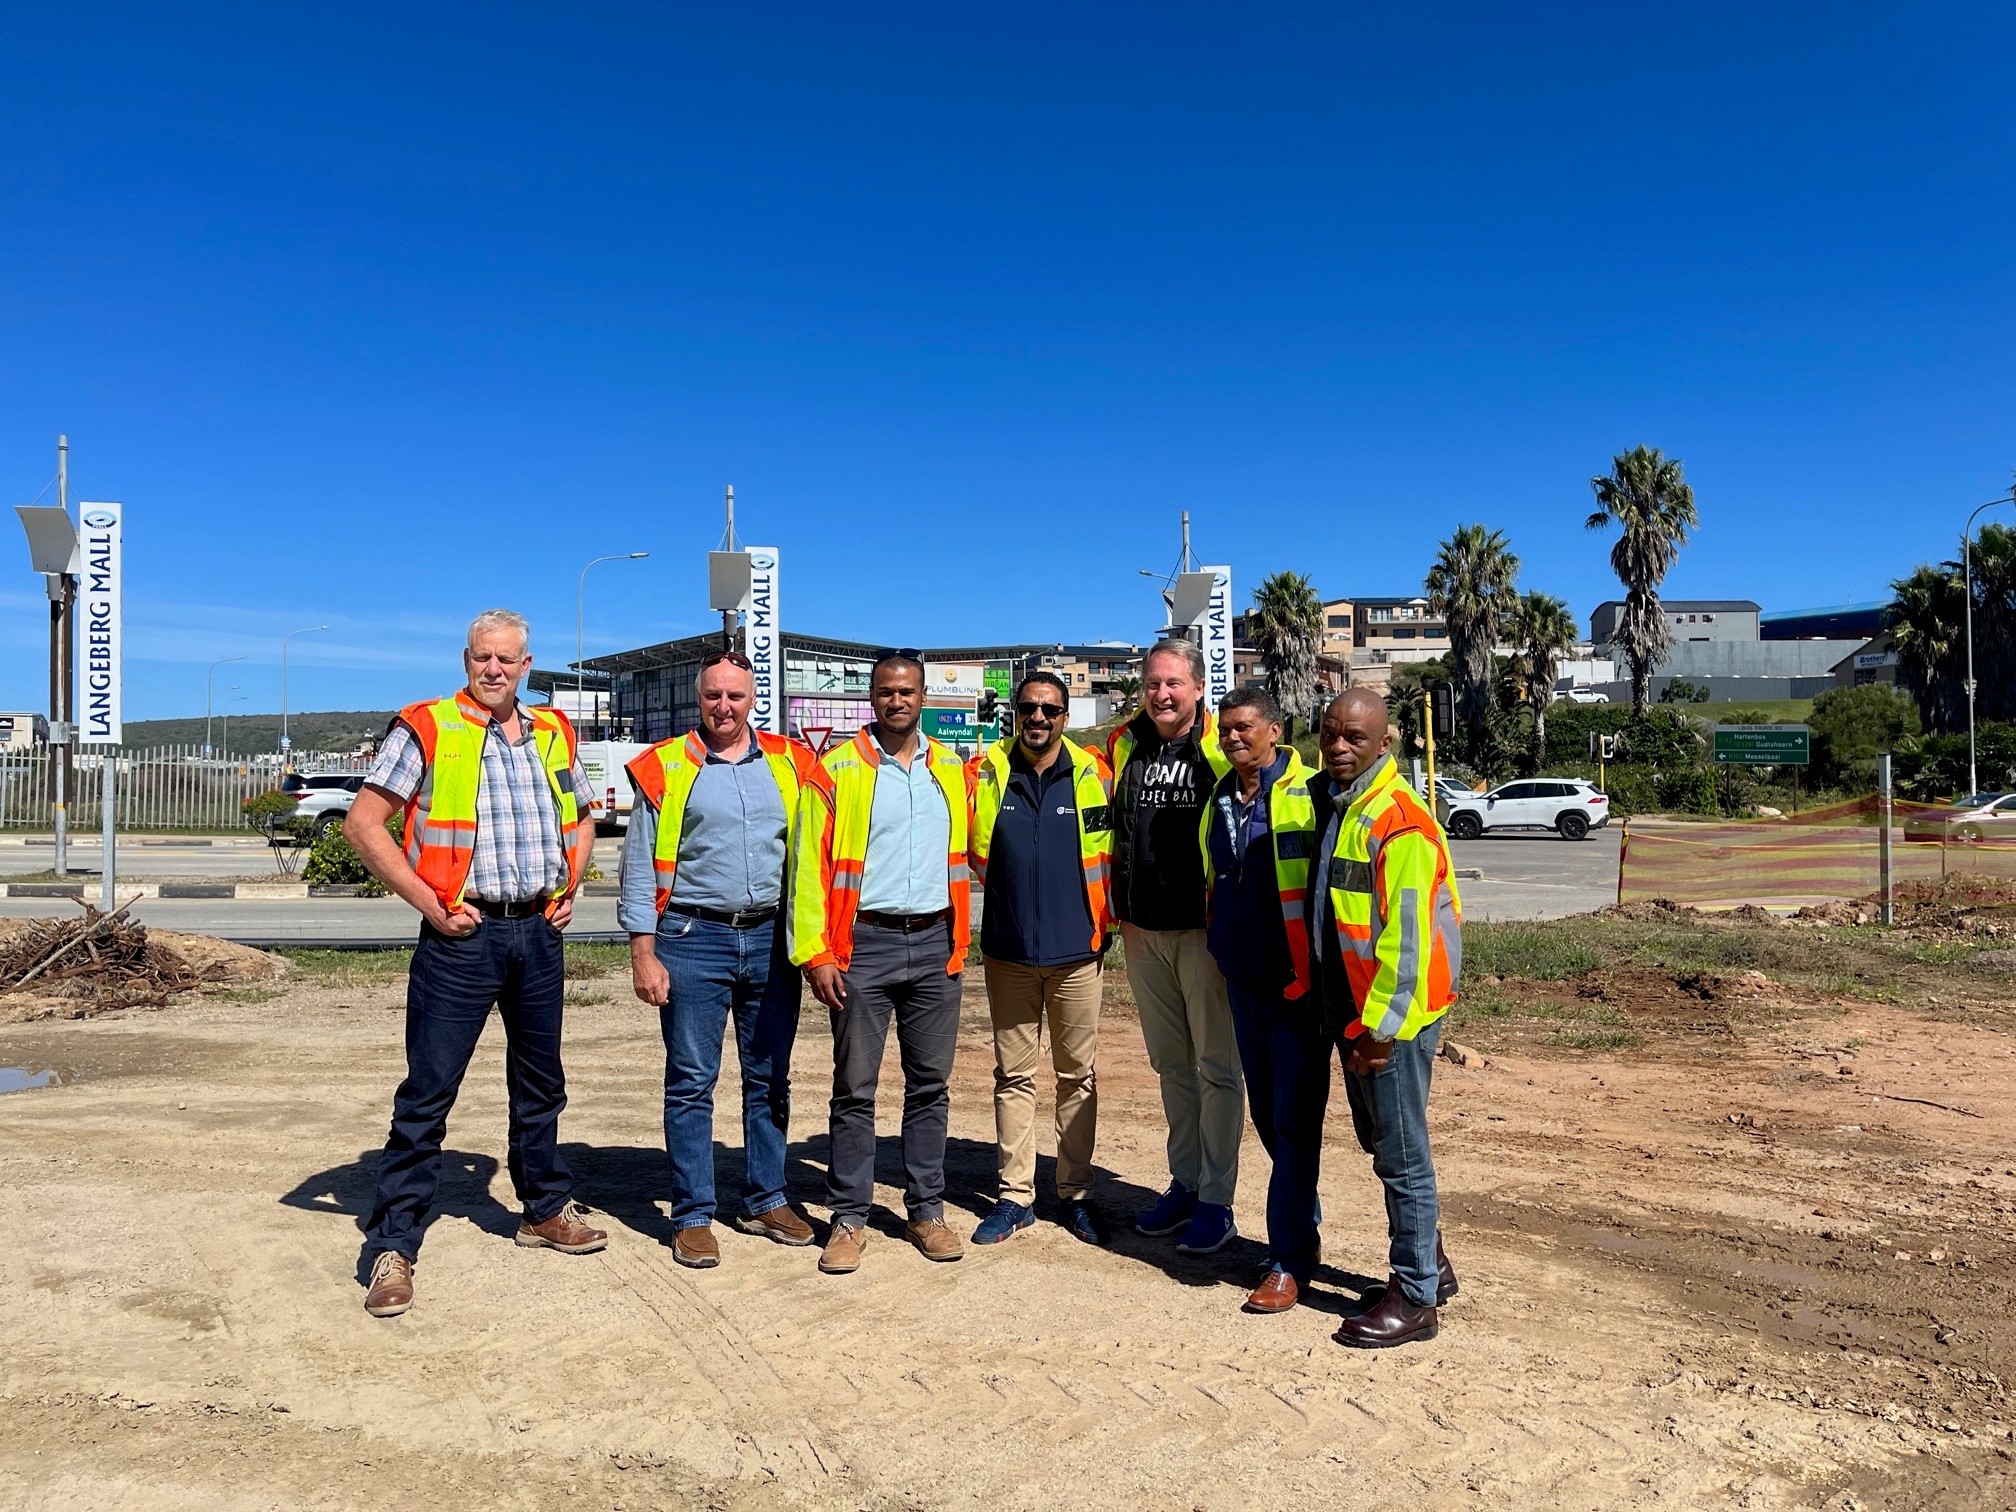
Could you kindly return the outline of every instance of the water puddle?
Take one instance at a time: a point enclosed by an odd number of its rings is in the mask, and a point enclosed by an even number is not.
[[[61,1085],[74,1079],[74,1072],[67,1068],[31,1064],[26,1066],[0,1066],[0,1095]]]

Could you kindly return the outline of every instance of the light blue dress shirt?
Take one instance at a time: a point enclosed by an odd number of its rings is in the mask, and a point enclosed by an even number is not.
[[[728,912],[774,907],[781,902],[787,823],[782,796],[766,759],[753,739],[745,757],[732,764],[711,752],[697,775],[686,803],[672,896],[673,903]],[[641,796],[633,805],[619,873],[619,922],[628,933],[650,933],[657,927],[654,856],[660,815]]]
[[[949,878],[950,814],[944,794],[928,768],[927,749],[920,736],[919,748],[908,769],[885,755],[877,767],[858,908],[868,912],[909,915],[938,912],[950,907]]]

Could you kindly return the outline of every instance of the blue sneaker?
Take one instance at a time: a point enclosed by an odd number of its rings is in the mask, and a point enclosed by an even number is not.
[[[1230,1205],[1200,1203],[1196,1205],[1195,1213],[1176,1245],[1179,1252],[1199,1255],[1213,1253],[1221,1249],[1238,1234]]]
[[[1104,1223],[1097,1211],[1087,1199],[1073,1199],[1062,1202],[1057,1220],[1075,1238],[1083,1242],[1102,1247],[1108,1244],[1109,1236]]]
[[[1035,1219],[1032,1207],[1002,1199],[980,1223],[973,1235],[973,1243],[981,1245],[995,1244],[1008,1239],[1016,1232],[1033,1226]]]
[[[1184,1187],[1180,1181],[1172,1181],[1168,1189],[1135,1223],[1136,1231],[1145,1235],[1159,1237],[1177,1232],[1189,1222],[1197,1209],[1197,1195]]]

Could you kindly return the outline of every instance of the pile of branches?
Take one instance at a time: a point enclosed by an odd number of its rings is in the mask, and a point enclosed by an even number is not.
[[[89,999],[99,1007],[163,1006],[174,995],[198,986],[204,979],[173,950],[149,940],[145,927],[126,916],[135,899],[108,913],[84,903],[82,918],[38,921],[0,945],[0,992]]]

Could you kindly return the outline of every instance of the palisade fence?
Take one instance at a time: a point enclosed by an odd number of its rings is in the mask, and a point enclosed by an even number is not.
[[[246,798],[280,787],[289,763],[278,753],[237,756],[205,755],[199,746],[114,751],[116,824],[124,832],[186,831],[219,832],[250,829],[240,809]],[[54,823],[54,762],[47,748],[0,752],[0,830],[51,831]],[[72,833],[102,828],[103,777],[108,752],[80,748],[73,757],[73,787],[66,802]],[[369,757],[297,752],[290,765],[299,773],[362,772],[369,766]]]

